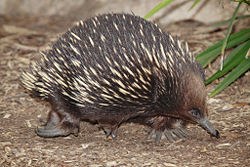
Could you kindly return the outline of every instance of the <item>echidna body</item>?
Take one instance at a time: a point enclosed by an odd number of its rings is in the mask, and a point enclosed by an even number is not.
[[[43,128],[37,128],[36,132],[39,136],[48,137],[66,136],[70,134],[77,134],[79,130],[79,124],[80,120],[87,120],[99,123],[108,135],[115,137],[115,131],[123,122],[135,122],[150,126],[153,130],[150,137],[156,138],[159,142],[163,134],[170,140],[180,137],[185,137],[186,133],[184,129],[185,125],[189,122],[200,124],[204,128],[213,136],[219,137],[218,131],[214,129],[207,119],[206,96],[204,84],[204,76],[202,68],[195,60],[190,51],[186,43],[184,46],[178,39],[174,39],[169,33],[165,34],[155,25],[137,16],[126,14],[103,14],[79,23],[59,38],[53,45],[51,49],[43,52],[40,61],[32,64],[29,72],[24,72],[21,80],[24,86],[38,96],[49,101],[53,107],[49,115],[47,125]]]

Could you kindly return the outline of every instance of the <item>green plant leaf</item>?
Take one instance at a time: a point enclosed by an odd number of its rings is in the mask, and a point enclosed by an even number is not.
[[[228,75],[214,90],[209,96],[211,97],[217,94],[229,85],[238,78],[244,73],[250,69],[250,59],[248,56],[248,59],[244,59],[233,71],[229,74]]]
[[[229,19],[224,21],[211,25],[211,27],[217,27],[225,24],[230,22],[231,19]],[[236,20],[241,19],[249,18],[250,16],[250,15],[240,15],[242,16],[238,16],[235,18]]]
[[[193,9],[200,1],[201,0],[195,0],[195,1],[192,6],[191,6],[189,10]]]
[[[225,39],[221,40],[204,51],[198,55],[196,57],[197,61],[203,66],[201,67],[205,67],[217,57],[220,53],[223,41]],[[226,49],[232,48],[233,47],[245,41],[250,39],[250,28],[246,29],[245,29],[231,35],[228,40],[228,45],[227,43]]]
[[[157,12],[161,9],[168,5],[175,0],[165,0],[163,1],[155,7],[144,16],[144,19],[147,19]]]
[[[246,41],[240,45],[232,51],[230,52],[226,58],[224,63],[224,67],[226,67],[232,63],[234,63],[234,61],[237,61],[235,60],[239,58],[237,56],[241,57],[243,60],[244,56],[248,53],[247,52],[250,47],[250,40],[249,40],[247,41]]]
[[[249,0],[242,0],[242,2],[246,3],[248,5],[250,5],[250,4]]]
[[[224,39],[221,50],[221,71],[223,68],[223,63],[225,51],[228,41],[229,37],[231,33],[233,24],[236,17],[236,15],[241,5],[241,2],[239,2],[237,7],[236,8],[230,21],[230,23],[228,27],[227,34],[226,32],[226,37]]]
[[[209,78],[207,79],[205,83],[208,84],[214,81],[214,80],[219,78],[231,70],[245,59],[245,55],[247,54],[250,44],[250,40],[248,40],[248,41],[242,44],[236,48],[231,52],[229,54],[227,57],[223,66],[223,71],[219,70],[215,73]]]

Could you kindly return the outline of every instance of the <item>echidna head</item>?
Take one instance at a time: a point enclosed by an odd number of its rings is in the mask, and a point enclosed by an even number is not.
[[[185,77],[189,77],[187,78],[184,83],[186,85],[182,85],[182,91],[186,93],[182,96],[183,98],[183,102],[184,104],[182,108],[182,111],[180,111],[179,115],[189,122],[196,123],[198,124],[210,134],[215,137],[219,139],[219,133],[212,125],[209,121],[208,118],[208,112],[206,104],[206,95],[205,86],[203,80],[199,75],[195,75],[194,73],[190,73]]]
[[[217,138],[221,137],[220,136],[219,133],[216,129],[215,130],[213,126],[207,118],[208,117],[201,114],[205,113],[200,110],[195,108],[193,109],[192,109],[188,111],[189,119],[197,123],[209,133],[210,133],[212,137],[213,136]]]

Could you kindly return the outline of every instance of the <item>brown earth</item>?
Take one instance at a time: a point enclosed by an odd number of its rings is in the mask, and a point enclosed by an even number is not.
[[[31,97],[19,84],[18,79],[22,70],[28,69],[30,61],[39,58],[38,51],[46,49],[50,43],[56,39],[60,33],[65,32],[73,21],[62,18],[51,18],[29,17],[20,16],[15,18],[3,16],[0,16],[0,115],[0,166],[46,166],[57,167],[80,166],[157,166],[250,166],[250,87],[250,73],[248,72],[220,94],[212,98],[208,98],[208,105],[210,112],[210,120],[219,131],[221,135],[220,139],[211,138],[204,130],[199,127],[193,125],[188,127],[189,134],[186,140],[179,140],[173,143],[163,140],[158,144],[150,140],[145,140],[147,135],[150,130],[146,127],[135,124],[124,124],[119,129],[118,136],[115,140],[107,139],[102,131],[97,126],[84,122],[81,123],[81,129],[78,137],[72,136],[47,139],[39,137],[35,134],[34,129],[42,123],[39,120],[46,118],[47,114],[50,109],[49,105],[41,101]],[[183,39],[188,41],[194,53],[198,53],[216,41],[223,38],[226,31],[226,27],[214,28],[210,28],[203,24],[191,21],[184,21],[162,27],[174,34],[179,36]],[[218,68],[218,63],[216,62],[206,69],[206,75],[208,76]],[[209,92],[213,91],[218,81],[206,87]],[[233,31],[243,28],[246,24],[237,24]]]

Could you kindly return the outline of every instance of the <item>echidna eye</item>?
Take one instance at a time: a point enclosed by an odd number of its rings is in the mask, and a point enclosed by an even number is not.
[[[198,109],[193,109],[188,112],[192,115],[192,116],[196,118],[200,118],[201,117],[200,112]]]

